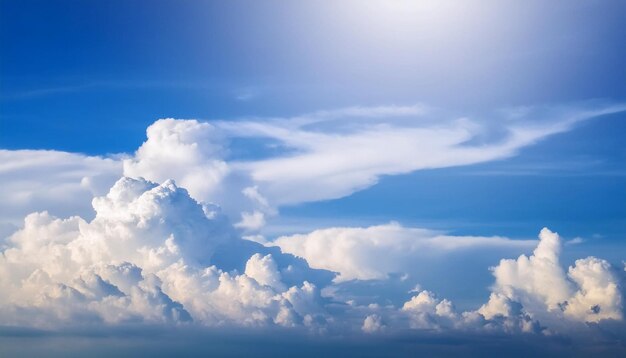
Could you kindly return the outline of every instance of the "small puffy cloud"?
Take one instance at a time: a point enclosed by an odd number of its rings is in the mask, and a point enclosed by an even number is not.
[[[360,228],[341,227],[316,230],[308,234],[300,234],[280,237],[266,245],[278,246],[283,251],[306,259],[311,267],[333,271],[340,274],[335,281],[381,279],[391,273],[410,272],[415,261],[429,255],[473,248],[504,248],[522,250],[533,246],[535,241],[515,240],[499,237],[453,236],[426,229],[404,227],[397,223]]]
[[[402,308],[402,311],[407,312],[411,318],[410,323],[412,328],[433,328],[440,329],[440,325],[436,322],[442,318],[455,319],[456,317],[452,303],[446,299],[439,301],[432,292],[424,290],[420,292],[405,303]]]
[[[383,322],[381,317],[380,316],[376,314],[371,314],[373,315],[369,315],[364,319],[363,324],[361,328],[363,332],[368,333],[376,333],[385,330],[386,326]]]
[[[259,284],[268,286],[276,289],[280,291],[284,291],[285,287],[281,280],[281,275],[277,268],[276,264],[271,255],[262,256],[257,253],[250,258],[246,264],[245,273],[248,277],[255,279]]]

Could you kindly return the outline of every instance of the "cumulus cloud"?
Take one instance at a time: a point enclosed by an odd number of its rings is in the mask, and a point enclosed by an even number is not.
[[[561,314],[566,318],[587,322],[597,322],[604,319],[622,320],[622,295],[620,291],[618,277],[607,261],[593,257],[578,260],[569,269],[567,275],[559,263],[559,255],[561,248],[561,240],[558,234],[544,228],[540,233],[540,242],[531,256],[522,255],[516,260],[509,259],[503,260],[492,270],[496,280],[494,291],[508,298],[522,303],[527,311],[537,316],[543,315],[546,311]]]
[[[565,314],[571,317],[589,322],[597,322],[604,319],[610,319],[621,320],[623,317],[623,298],[618,285],[619,281],[618,277],[613,271],[610,264],[604,260],[593,257],[589,257],[585,259],[577,260],[574,266],[569,268],[568,272],[568,276],[572,281],[578,285],[579,289],[573,296],[569,298],[565,307]]]
[[[436,231],[419,228],[406,228],[397,223],[359,228],[341,227],[316,230],[308,234],[300,234],[280,237],[266,245],[278,246],[283,251],[306,259],[311,267],[329,270],[339,273],[336,279],[337,282],[355,279],[365,280],[372,279],[382,279],[391,273],[411,272],[415,261],[429,256],[448,252],[474,248],[491,249],[489,248],[524,250],[536,244],[534,240],[513,240],[501,237],[452,236]]]
[[[566,273],[559,265],[560,237],[545,228],[532,255],[503,260],[492,270],[496,280],[488,301],[478,309],[459,312],[450,300],[438,298],[432,291],[417,289],[402,305],[370,303],[359,305],[316,285],[315,271],[298,264],[297,260],[259,244],[239,239],[229,220],[216,205],[199,203],[171,180],[158,184],[145,180],[124,177],[116,182],[106,195],[93,198],[94,220],[86,220],[77,216],[61,219],[44,212],[30,214],[25,218],[23,227],[11,236],[0,257],[0,323],[7,325],[54,328],[76,325],[130,325],[145,324],[227,326],[263,326],[300,327],[318,332],[336,332],[391,333],[408,329],[436,332],[469,331],[477,333],[550,334],[567,331],[567,325],[553,323],[559,320],[580,324],[622,321],[622,288],[619,274],[604,260],[591,257],[577,261]],[[340,228],[321,230],[311,234],[278,239],[296,246],[285,245],[285,252],[297,247],[313,267],[330,268],[338,272],[340,279],[384,279],[391,271],[404,267],[391,264],[404,258],[418,260],[420,254],[471,248],[507,247],[524,248],[537,241],[522,242],[496,237],[454,237],[423,229],[406,228],[393,223],[369,228]],[[217,267],[229,253],[240,259],[241,270]],[[333,261],[332,255],[345,255],[345,264]],[[321,250],[325,245],[328,261],[321,261]]]
[[[187,189],[194,198],[209,202],[217,190],[222,190],[221,183],[230,170],[228,165],[223,159],[226,152],[223,135],[213,125],[192,120],[160,119],[147,128],[147,139],[139,148],[133,157],[124,160],[124,175],[132,177],[141,177],[156,182],[161,183],[169,179],[174,179],[183,187]]]
[[[148,128],[146,140],[134,154],[115,159],[49,151],[0,151],[0,175],[3,182],[0,218],[14,220],[35,209],[0,249],[0,324],[51,327],[76,324],[184,324],[302,327],[318,331],[331,329],[372,334],[408,328],[438,332],[451,330],[550,334],[566,329],[568,324],[604,324],[623,320],[622,277],[607,261],[593,257],[579,260],[566,270],[560,264],[561,237],[545,228],[536,240],[512,240],[504,237],[456,236],[433,230],[405,227],[395,223],[361,228],[338,227],[268,240],[256,233],[280,206],[345,196],[375,183],[379,176],[399,174],[421,169],[465,165],[503,158],[549,135],[565,131],[580,120],[624,110],[624,106],[584,107],[548,110],[549,120],[527,121],[528,117],[543,112],[529,109],[500,113],[506,120],[497,123],[474,118],[442,117],[440,112],[424,106],[354,107],[288,118],[203,123],[193,120],[160,119]],[[378,283],[405,282],[413,288],[417,277],[434,268],[433,261],[449,266],[448,255],[461,254],[467,257],[486,253],[512,258],[535,247],[533,254],[502,260],[492,270],[495,280],[487,302],[473,310],[457,311],[452,301],[420,288],[400,303],[381,299],[374,302],[371,292],[359,292],[358,282]],[[279,150],[248,159],[232,155],[229,139],[264,139]],[[333,275],[313,269],[336,272],[333,284],[328,277]],[[257,242],[239,239],[242,232]],[[116,181],[122,171],[128,176]],[[347,296],[341,290],[354,290]]]
[[[382,318],[379,315],[375,314],[371,314],[373,315],[369,315],[364,319],[362,327],[362,331],[366,333],[375,333],[383,331],[386,327],[386,325],[382,322]]]
[[[569,330],[565,322],[580,324],[607,321],[621,321],[623,317],[621,278],[624,274],[615,270],[607,261],[593,257],[578,260],[565,272],[559,261],[562,243],[558,234],[544,228],[539,235],[539,240],[513,240],[497,237],[456,237],[429,230],[403,227],[396,223],[365,228],[334,228],[317,230],[309,234],[286,236],[265,244],[279,246],[284,252],[305,258],[311,267],[325,269],[339,273],[334,282],[340,286],[326,291],[339,298],[346,293],[341,291],[354,286],[344,284],[348,280],[388,280],[390,274],[404,272],[421,277],[415,262],[426,260],[430,256],[441,258],[443,254],[461,250],[476,249],[482,251],[493,248],[505,248],[525,251],[535,246],[532,256],[521,255],[516,259],[503,259],[492,270],[495,280],[489,300],[475,311],[457,312],[450,300],[437,298],[434,292],[418,289],[412,291],[418,292],[402,305],[400,311],[407,315],[411,328],[441,331],[450,330],[475,330],[488,332],[533,333],[551,334],[552,330],[560,332]],[[383,319],[401,326],[394,312],[383,312],[369,313],[379,315],[375,322],[373,315],[361,329],[369,334],[376,331],[374,323]],[[432,265],[428,264],[420,268],[428,270]],[[449,260],[443,259],[444,265],[450,265]]]
[[[476,334],[489,334],[496,333],[541,335],[598,334],[589,329],[588,323],[598,324],[614,333],[623,328],[622,298],[624,273],[613,269],[607,261],[593,257],[577,260],[566,275],[559,263],[560,237],[555,233],[543,228],[539,236],[540,240],[531,256],[522,255],[517,259],[504,259],[492,270],[496,280],[486,303],[474,310],[458,311],[452,301],[437,296],[434,292],[417,287],[409,292],[413,295],[398,307],[374,304],[353,306],[353,311],[365,317],[360,330],[367,333],[376,333],[381,331],[384,323],[385,330],[397,330],[407,326],[415,330],[434,332],[472,332]]]
[[[458,311],[453,303],[449,299],[441,298],[431,291],[420,290],[398,307],[372,304],[365,306],[352,306],[353,311],[365,316],[361,329],[364,333],[374,334],[383,332],[390,334],[409,331],[444,335],[452,333],[464,335],[473,334],[478,335],[505,334],[514,335],[525,334],[537,336],[542,336],[550,333],[546,328],[524,311],[522,305],[505,298],[499,301],[492,300],[488,303],[493,312],[486,312],[483,306],[480,310]]]
[[[457,315],[455,312],[451,302],[446,299],[438,301],[432,292],[424,290],[412,297],[409,301],[405,302],[402,308],[402,311],[407,312],[411,317],[411,328],[441,328],[437,322],[436,324],[437,319],[446,319],[454,320]]]
[[[572,330],[572,325],[580,327],[586,323],[615,322],[623,319],[620,280],[607,261],[593,257],[577,260],[566,275],[559,264],[560,239],[559,235],[544,228],[539,235],[540,241],[531,256],[521,255],[517,260],[503,259],[493,270],[496,280],[488,301],[475,311],[456,312],[453,303],[446,299],[438,299],[434,293],[426,290],[420,291],[406,302],[400,310],[409,316],[410,326],[415,329],[442,330],[467,330],[491,332],[550,334],[562,334]]]
[[[193,321],[208,325],[234,324],[253,325],[316,326],[323,318],[324,310],[318,307],[321,299],[317,287],[300,276],[300,285],[290,287],[282,281],[278,266],[271,255],[252,255],[245,264],[245,272],[224,271],[210,264],[217,247],[237,245],[239,241],[227,219],[215,205],[201,204],[190,198],[186,190],[178,187],[170,179],[159,185],[145,180],[121,178],[106,195],[92,200],[96,215],[90,222],[78,217],[58,219],[45,212],[32,214],[26,217],[23,228],[9,238],[9,246],[0,257],[0,319],[3,324],[19,324],[33,326],[103,322],[111,324],[141,322],[164,323],[181,323]]]
[[[558,235],[545,228],[539,234],[540,241],[532,256],[521,255],[517,260],[506,259],[501,261],[493,270],[496,281],[496,287],[509,297],[514,298],[522,294],[524,299],[536,300],[540,302],[526,302],[527,305],[539,303],[545,304],[547,309],[552,310],[558,309],[559,304],[565,301],[570,296],[572,288],[570,283],[565,278],[565,274],[559,263],[560,239]]]

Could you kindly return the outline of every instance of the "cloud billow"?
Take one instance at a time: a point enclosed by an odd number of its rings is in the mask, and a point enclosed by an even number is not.
[[[315,285],[302,279],[299,286],[288,287],[281,280],[281,274],[271,254],[265,255],[255,254],[247,260],[244,272],[225,272],[209,264],[217,247],[236,244],[239,239],[225,216],[214,206],[199,204],[171,180],[159,185],[143,180],[121,178],[106,195],[93,200],[96,216],[90,223],[77,216],[59,220],[44,212],[32,214],[26,217],[23,228],[8,238],[9,245],[0,258],[2,297],[2,324],[45,326],[102,322],[116,324],[139,322],[154,323],[171,323],[193,321],[208,325],[232,324],[247,325],[275,324],[289,326],[314,324],[323,318],[323,310],[318,308],[319,292]]]
[[[624,270],[596,257],[581,258],[566,270],[560,265],[561,237],[545,228],[536,240],[516,240],[499,236],[461,236],[424,228],[404,226],[395,222],[364,227],[330,227],[268,239],[258,235],[269,217],[277,217],[282,206],[342,197],[374,184],[380,176],[407,173],[422,169],[467,165],[504,158],[550,135],[568,130],[577,122],[600,115],[624,110],[623,105],[549,109],[550,121],[523,121],[533,110],[508,111],[502,124],[465,118],[439,120],[434,109],[420,106],[354,107],[287,118],[234,121],[159,120],[148,128],[146,140],[135,153],[106,158],[51,151],[1,151],[0,177],[6,180],[0,212],[10,213],[2,218],[18,229],[2,243],[0,258],[0,325],[62,330],[67,327],[122,326],[276,327],[319,334],[392,335],[409,331],[433,334],[526,335],[545,337],[592,334],[602,337],[623,329]],[[466,257],[480,254],[503,259],[491,269],[495,280],[481,304],[462,310],[430,288],[416,286],[435,265],[450,266],[453,257]],[[272,140],[283,152],[256,159],[233,157],[230,147],[234,138]],[[400,295],[391,300],[386,289],[399,282]],[[18,224],[16,218],[32,211]],[[459,284],[449,276],[449,285]]]
[[[281,238],[266,245],[278,245],[286,252],[303,257],[311,267],[336,271],[335,283],[316,280],[315,270],[297,265],[297,260],[279,252],[267,253],[268,247],[238,238],[235,229],[216,205],[198,203],[170,179],[160,184],[125,177],[117,181],[107,195],[92,200],[96,215],[90,222],[78,217],[60,219],[43,212],[27,215],[23,227],[8,239],[8,247],[0,257],[0,286],[4,293],[0,298],[0,319],[2,324],[53,329],[69,326],[148,324],[170,325],[193,324],[204,326],[267,326],[296,327],[321,333],[329,331],[387,334],[406,329],[418,330],[550,335],[570,332],[569,326],[554,323],[563,320],[579,324],[622,320],[622,287],[618,276],[606,261],[592,257],[577,261],[566,275],[559,265],[560,237],[544,228],[534,255],[502,260],[492,271],[496,279],[489,301],[475,310],[458,312],[451,301],[439,298],[431,291],[417,289],[415,294],[401,306],[383,306],[373,303],[364,305],[349,300],[336,307],[342,297],[333,295],[332,286],[346,280],[384,280],[391,271],[410,271],[412,267],[399,264],[407,257],[417,258],[419,251],[459,250],[469,246],[528,246],[533,243],[502,238],[456,237],[436,234],[428,230],[404,228],[397,224],[360,229],[340,228]],[[230,246],[237,248],[247,244],[253,253],[240,263],[241,270],[224,270],[214,265]],[[311,245],[320,245],[335,256],[317,256]],[[374,260],[375,254],[386,260]],[[303,247],[289,246],[290,241]]]

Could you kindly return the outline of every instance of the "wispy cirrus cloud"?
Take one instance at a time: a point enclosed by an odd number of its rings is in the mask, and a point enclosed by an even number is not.
[[[522,109],[499,111],[496,118],[462,117],[451,115],[422,105],[374,107],[356,107],[268,121],[220,122],[215,124],[235,136],[270,138],[279,142],[287,150],[285,154],[253,161],[233,161],[233,168],[247,173],[274,205],[287,205],[342,197],[375,184],[381,175],[397,175],[419,170],[469,165],[506,158],[514,155],[521,149],[555,134],[569,130],[578,122],[599,116],[626,110],[625,104],[586,104],[538,108],[527,107]]]

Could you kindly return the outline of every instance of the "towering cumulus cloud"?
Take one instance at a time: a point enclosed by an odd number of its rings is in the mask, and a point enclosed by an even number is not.
[[[496,280],[488,301],[477,310],[458,313],[450,301],[437,299],[433,292],[421,291],[404,304],[401,310],[410,316],[411,326],[415,328],[448,329],[518,332],[550,334],[561,334],[583,328],[587,323],[614,322],[622,322],[622,292],[620,292],[620,280],[607,261],[591,257],[577,261],[566,276],[559,263],[560,237],[555,233],[545,228],[540,232],[540,241],[532,256],[521,255],[517,260],[504,259],[492,270]]]
[[[8,239],[9,247],[0,257],[0,320],[5,324],[44,326],[63,324],[162,322],[176,322],[195,321],[209,325],[229,323],[248,325],[278,324],[287,326],[312,325],[323,321],[324,311],[318,307],[319,293],[314,284],[304,281],[292,288],[282,282],[280,270],[271,254],[252,256],[245,265],[245,273],[225,272],[210,264],[216,249],[240,244],[226,218],[217,207],[198,203],[169,179],[160,185],[144,180],[121,178],[106,196],[93,199],[96,216],[90,223],[79,217],[57,219],[44,212],[32,214],[26,217],[23,228]]]
[[[569,268],[567,276],[559,264],[560,240],[559,235],[545,228],[540,233],[540,243],[531,256],[522,255],[516,260],[503,260],[493,270],[496,281],[492,298],[498,301],[500,296],[522,303],[528,311],[538,317],[547,312],[559,315],[563,314],[565,318],[579,321],[596,322],[606,319],[622,320],[622,295],[618,287],[620,281],[607,261],[592,257],[578,260]],[[490,311],[489,305],[483,307],[486,313]]]

